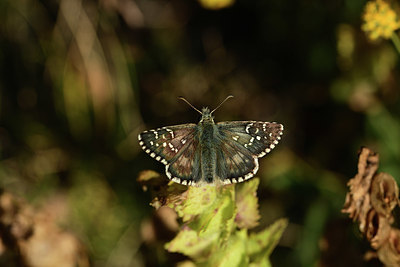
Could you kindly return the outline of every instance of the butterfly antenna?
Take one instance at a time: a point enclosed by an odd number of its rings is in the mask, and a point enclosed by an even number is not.
[[[232,95],[230,95],[226,97],[225,100],[224,100],[213,110],[212,110],[210,114],[211,114],[215,111],[225,102],[229,99],[235,97]]]
[[[196,108],[184,98],[182,97],[180,97],[178,98],[184,101],[195,110],[198,112],[202,115],[202,112]]]

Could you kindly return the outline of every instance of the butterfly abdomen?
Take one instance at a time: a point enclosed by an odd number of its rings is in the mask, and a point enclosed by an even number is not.
[[[201,166],[202,178],[205,182],[209,183],[213,183],[214,179],[216,158],[216,153],[215,146],[214,142],[217,129],[214,123],[205,123],[200,126],[201,130],[200,138],[201,148]]]

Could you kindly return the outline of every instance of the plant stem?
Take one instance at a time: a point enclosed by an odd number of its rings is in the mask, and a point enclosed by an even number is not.
[[[393,33],[391,37],[391,39],[398,53],[400,54],[400,41],[399,36],[395,33]]]

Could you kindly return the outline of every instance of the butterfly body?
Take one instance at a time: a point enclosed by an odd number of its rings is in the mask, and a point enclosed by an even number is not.
[[[186,124],[160,128],[155,130],[145,131],[138,136],[140,146],[149,155],[164,164],[167,177],[175,182],[187,185],[216,184],[226,184],[242,182],[253,177],[258,170],[258,158],[262,157],[271,151],[278,143],[283,133],[283,125],[272,122],[240,121],[215,123],[212,114],[208,108],[203,108],[201,112],[202,116],[199,124]]]
[[[215,144],[218,137],[218,129],[214,122],[212,117],[208,108],[204,108],[202,111],[203,116],[196,128],[199,134],[199,139],[201,158],[201,170],[202,176],[207,183],[211,183],[214,179],[215,168],[216,156],[216,149]]]

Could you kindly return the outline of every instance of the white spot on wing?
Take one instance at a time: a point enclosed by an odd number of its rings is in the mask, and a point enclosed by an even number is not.
[[[231,184],[231,183],[230,179],[227,179],[222,182],[225,184]]]
[[[158,132],[155,130],[151,130],[154,134],[155,136],[156,141],[159,137]]]
[[[245,175],[245,180],[247,180],[253,177],[254,174],[251,172]]]
[[[165,166],[165,171],[168,178],[171,179],[172,177],[171,173],[169,171],[169,164]]]
[[[245,129],[246,133],[250,133],[249,132],[250,127],[254,124],[252,123],[251,123],[247,125]]]
[[[172,140],[174,138],[174,134],[173,130],[167,128],[165,129],[168,133],[172,134],[171,135]]]
[[[257,158],[253,158],[255,159],[254,164],[255,162],[255,167],[252,172],[254,176],[256,174],[259,168],[258,158],[257,160]]]
[[[173,177],[172,180],[173,181],[177,183],[180,183],[180,179],[176,177]]]

